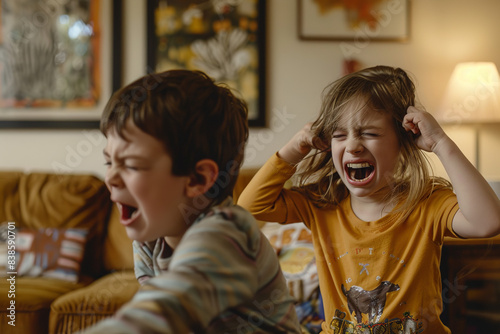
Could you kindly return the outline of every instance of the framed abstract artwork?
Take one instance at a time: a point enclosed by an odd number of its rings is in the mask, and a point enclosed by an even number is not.
[[[330,41],[351,41],[359,44],[371,41],[398,41],[403,42],[408,40],[410,32],[410,0],[366,0],[358,1],[336,0],[298,0],[298,35],[301,40]]]
[[[253,127],[262,127],[266,125],[265,39],[265,0],[229,0],[225,1],[207,0],[148,0],[147,13],[147,34],[148,48],[147,59],[148,71],[155,72],[176,69],[202,70],[217,82],[226,83],[235,94],[247,102],[249,109],[249,125]]]
[[[0,31],[0,128],[97,128],[102,111],[113,90],[117,89],[121,83],[120,61],[121,35],[121,0],[67,0],[63,1],[13,0],[1,0]]]

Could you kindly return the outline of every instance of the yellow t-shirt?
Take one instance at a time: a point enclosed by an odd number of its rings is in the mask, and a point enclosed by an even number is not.
[[[239,198],[238,204],[246,208],[260,220],[284,223],[303,222],[311,230],[326,320],[323,324],[323,332],[328,333],[358,333],[363,328],[381,326],[403,333],[451,333],[439,319],[442,309],[440,268],[441,250],[444,236],[456,237],[451,228],[453,218],[458,209],[457,198],[451,190],[437,190],[427,199],[421,202],[406,220],[398,221],[397,215],[388,215],[376,221],[366,222],[359,219],[351,210],[350,196],[333,209],[321,209],[316,207],[303,195],[295,191],[283,189],[283,185],[295,172],[294,168],[274,155],[255,176]],[[380,329],[372,332],[393,332]]]

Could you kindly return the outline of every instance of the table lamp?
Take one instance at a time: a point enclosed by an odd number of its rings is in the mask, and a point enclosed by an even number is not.
[[[494,63],[490,62],[467,62],[458,64],[453,71],[443,98],[441,107],[435,115],[436,119],[443,125],[450,124],[466,124],[475,126],[475,166],[479,170],[480,139],[479,132],[479,125],[486,123],[500,122],[500,80],[498,70]]]

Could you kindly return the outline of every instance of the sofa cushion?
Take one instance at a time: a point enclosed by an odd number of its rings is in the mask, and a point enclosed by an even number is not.
[[[23,174],[22,172],[12,171],[2,171],[0,174],[0,222],[4,222],[8,221],[7,217],[17,217],[21,216],[20,212],[19,199],[19,182]]]
[[[8,271],[7,263],[15,263],[15,250],[13,249],[15,246],[15,225],[12,223],[5,222],[0,224],[0,277],[5,276]],[[9,239],[11,240],[9,243]]]
[[[93,175],[76,174],[31,173],[27,174],[15,172],[0,172],[0,222],[6,221],[15,222],[17,228],[27,227],[32,228],[83,228],[89,231],[85,254],[82,266],[82,273],[95,277],[101,276],[104,271],[102,256],[107,220],[110,212],[111,204],[108,191],[103,181]]]
[[[319,287],[319,283],[311,233],[303,223],[295,223],[283,225],[275,223],[268,223],[262,229],[263,233],[269,240],[271,244],[278,254],[280,265],[288,285],[291,295],[295,298],[296,302],[303,302],[309,300],[314,294]]]
[[[83,287],[91,282],[90,278],[83,278],[80,283],[74,283],[51,279],[44,278],[20,277],[15,278],[15,285],[11,285],[14,281],[5,279],[0,280],[0,311],[0,328],[4,329],[9,328],[13,328],[20,333],[46,333],[48,326],[48,318],[51,304],[56,298],[76,289]],[[11,312],[9,309],[13,300],[15,303],[15,327],[7,324],[12,319],[8,317]]]
[[[73,333],[82,329],[89,327],[103,319],[111,316],[123,305],[130,300],[137,291],[140,286],[135,277],[133,270],[116,271],[103,277],[82,289],[76,290],[58,298],[52,304],[50,314],[50,333]]]
[[[108,224],[107,235],[105,243],[105,251],[103,261],[107,272],[125,270],[134,268],[133,253],[132,241],[128,236],[124,227],[120,222],[120,214],[116,205],[113,205]]]

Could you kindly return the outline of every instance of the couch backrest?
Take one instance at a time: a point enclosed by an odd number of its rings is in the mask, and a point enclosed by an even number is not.
[[[84,228],[89,229],[89,236],[85,252],[86,256],[82,265],[82,274],[97,277],[106,272],[133,268],[132,242],[128,237],[125,230],[119,221],[119,213],[116,207],[110,200],[109,193],[103,181],[97,177],[86,174],[24,173],[17,171],[0,171],[0,223],[8,221],[14,221],[17,227],[42,228]],[[257,168],[241,169],[233,194],[235,202],[246,185],[256,172]]]
[[[116,205],[113,205],[112,211],[109,220],[107,235],[105,243],[104,265],[107,271],[112,271],[128,269],[134,269],[133,257],[132,242],[128,237],[125,229],[120,223],[120,214]]]
[[[79,174],[27,173],[2,171],[0,175],[0,222],[10,221],[15,222],[17,228],[71,228],[83,228],[88,229],[88,235],[83,263],[81,270],[82,274],[97,277],[103,273],[104,265],[102,257],[111,203],[108,190],[103,182],[95,176]]]

